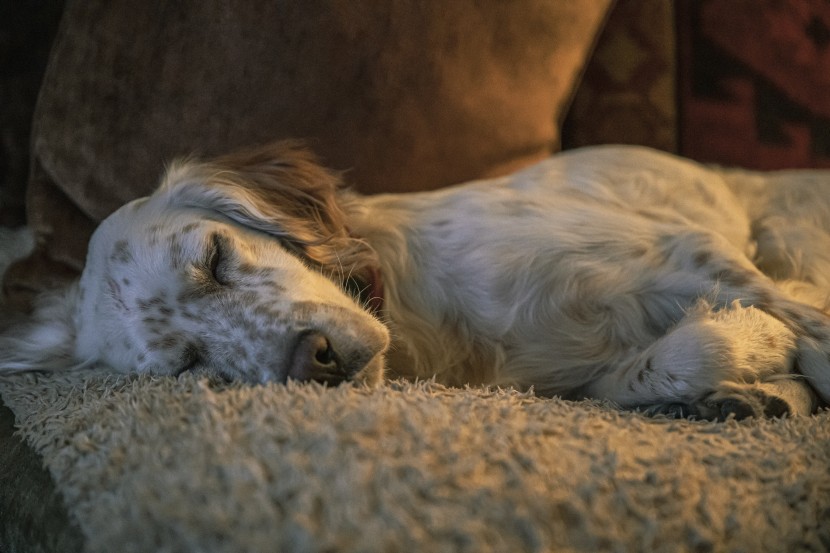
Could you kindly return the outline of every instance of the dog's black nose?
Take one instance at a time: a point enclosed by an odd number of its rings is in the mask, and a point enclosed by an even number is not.
[[[352,376],[347,368],[343,366],[341,359],[329,338],[317,331],[307,331],[300,334],[293,353],[289,370],[289,377],[296,380],[303,381],[313,380],[330,384],[338,384]]]

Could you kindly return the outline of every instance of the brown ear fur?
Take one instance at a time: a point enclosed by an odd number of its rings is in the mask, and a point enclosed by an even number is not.
[[[377,266],[376,254],[364,241],[350,235],[346,223],[347,217],[344,206],[348,199],[337,174],[319,165],[315,156],[296,141],[282,141],[226,155],[205,163],[187,161],[174,164],[168,172],[157,194],[166,195],[172,205],[183,205],[214,210],[245,226],[271,234],[304,258],[333,276],[344,278],[358,275]]]

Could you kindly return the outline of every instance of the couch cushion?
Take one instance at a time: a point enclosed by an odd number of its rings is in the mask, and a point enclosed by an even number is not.
[[[27,216],[40,237],[41,251],[77,270],[82,266],[86,243],[95,224],[125,202],[153,190],[165,163],[175,157],[189,154],[212,155],[245,145],[286,137],[306,138],[329,166],[347,171],[346,180],[364,192],[430,189],[472,178],[508,172],[558,149],[560,120],[611,0],[480,2],[474,0],[399,2],[373,0],[255,1],[242,4],[197,0],[139,3],[122,0],[95,0],[68,4],[34,116],[33,165]],[[11,272],[17,282],[27,281],[26,271]]]

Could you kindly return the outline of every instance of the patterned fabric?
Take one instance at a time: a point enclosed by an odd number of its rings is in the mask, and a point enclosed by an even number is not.
[[[680,0],[678,4],[680,70],[681,153],[700,160],[765,169],[796,167],[830,167],[830,49],[830,3],[823,0]]]
[[[624,143],[645,145],[672,152],[677,149],[676,66],[675,30],[673,3],[662,0],[617,0],[597,44],[563,127],[563,146],[567,148],[606,143]]]

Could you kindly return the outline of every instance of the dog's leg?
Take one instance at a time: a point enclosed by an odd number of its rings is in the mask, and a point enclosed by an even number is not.
[[[797,220],[793,221],[781,216],[769,216],[753,223],[753,236],[757,245],[755,262],[759,269],[775,280],[794,280],[809,283],[825,291],[823,303],[827,304],[830,287],[830,233],[807,220]]]
[[[695,414],[709,418],[721,418],[733,412],[736,416],[774,414],[779,411],[803,413],[814,410],[814,391],[825,402],[830,402],[830,315],[793,298],[754,267],[744,255],[718,236],[704,232],[675,234],[661,243],[670,265],[681,268],[683,279],[664,272],[655,282],[656,297],[704,298],[661,337],[647,347],[635,348],[627,361],[587,386],[589,395],[607,398],[626,406],[657,405],[656,409]]]
[[[793,374],[804,379],[825,403],[830,403],[830,314],[816,307],[816,296],[824,286],[778,286],[750,263],[747,258],[732,248],[727,246],[718,237],[695,234],[679,238],[682,244],[692,244],[697,240],[697,247],[704,246],[691,256],[693,270],[712,291],[712,305],[717,310],[722,310],[740,305],[745,307],[752,306],[769,319],[774,319],[795,338],[795,343],[792,366],[786,370],[765,374],[762,365],[753,379],[749,379],[747,375],[741,375],[741,381],[764,382]],[[732,338],[733,342],[746,342],[758,346],[758,336],[737,331],[745,326],[736,318]],[[682,248],[677,248],[676,253],[688,255]]]
[[[743,307],[737,302],[724,309],[713,311],[708,303],[702,301],[668,333],[645,350],[634,354],[616,370],[600,378],[589,387],[589,394],[613,400],[626,407],[643,407],[650,413],[720,419],[732,414],[740,418],[747,416],[777,416],[785,414],[808,414],[815,409],[815,397],[808,385],[790,374],[796,350],[796,336],[784,323],[754,307]]]
[[[788,326],[797,337],[796,342],[795,368],[798,373],[804,376],[825,403],[830,404],[830,317],[827,313],[811,306],[784,298],[777,298],[766,304],[759,304],[762,309]]]

